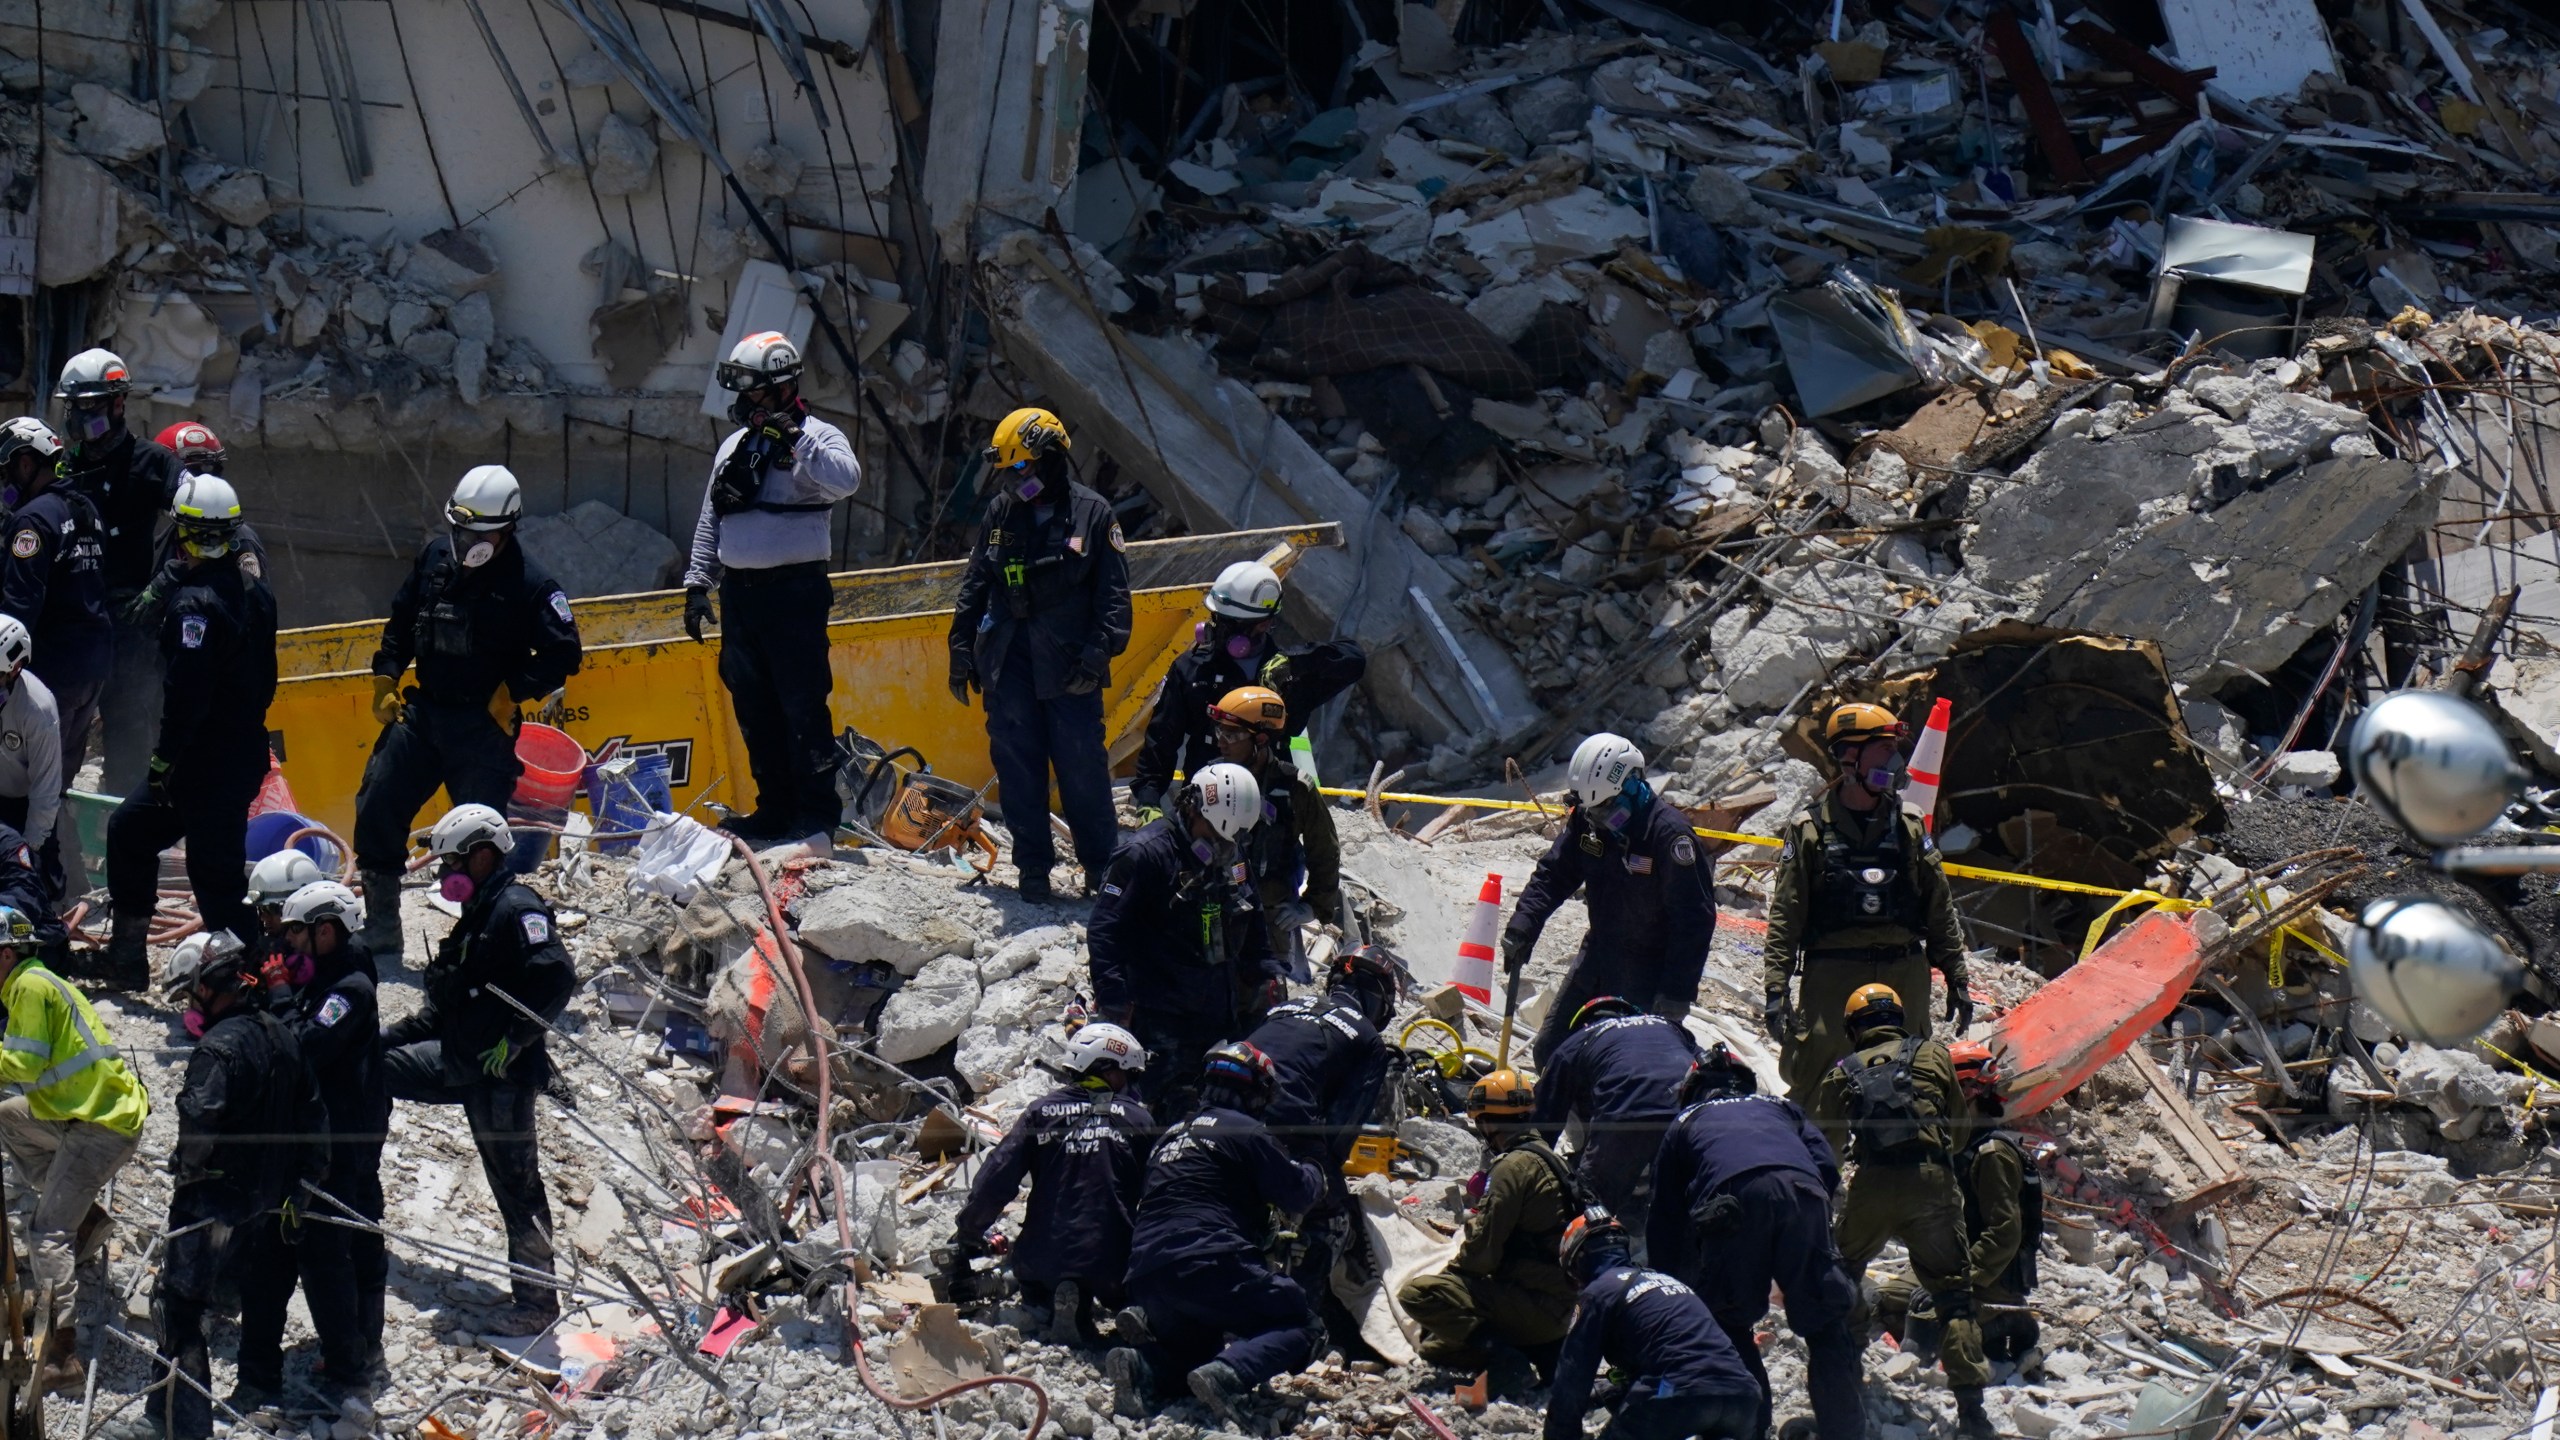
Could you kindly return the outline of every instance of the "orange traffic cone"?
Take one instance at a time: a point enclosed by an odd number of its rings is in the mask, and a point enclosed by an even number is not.
[[[1942,768],[1947,741],[1952,705],[1950,699],[1940,698],[1935,701],[1908,765],[1909,781],[1903,802],[1918,811],[1923,818],[1924,830],[1934,834],[1934,811],[1940,789]]]
[[[1461,992],[1481,1003],[1490,1004],[1495,962],[1495,948],[1501,900],[1501,877],[1498,872],[1489,872],[1485,878],[1452,972],[1452,981]]]

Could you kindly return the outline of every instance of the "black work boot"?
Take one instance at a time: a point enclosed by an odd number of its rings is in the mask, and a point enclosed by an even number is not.
[[[1218,1418],[1231,1424],[1238,1422],[1238,1403],[1251,1393],[1254,1387],[1244,1381],[1232,1367],[1223,1361],[1212,1360],[1190,1371],[1187,1378],[1192,1394]]]
[[[1112,1350],[1105,1356],[1104,1369],[1113,1391],[1112,1413],[1125,1419],[1142,1420],[1146,1418],[1153,1382],[1152,1371],[1138,1350],[1124,1346]]]
[[[365,906],[365,921],[361,939],[377,963],[396,963],[401,959],[403,946],[400,901],[400,874],[396,871],[367,871],[360,876]]]
[[[1996,1440],[2000,1433],[1988,1415],[1983,1402],[1984,1386],[1959,1386],[1952,1389],[1957,1403],[1957,1431],[1966,1440]]]
[[[1529,1356],[1511,1344],[1495,1342],[1483,1346],[1487,1359],[1486,1372],[1490,1398],[1519,1400],[1537,1387],[1537,1371]]]
[[[104,991],[140,992],[149,988],[148,930],[152,919],[152,911],[116,912],[113,917],[110,941],[98,965],[92,987]]]
[[[1046,871],[1035,874],[1025,873],[1018,878],[1018,893],[1024,901],[1035,904],[1046,905],[1055,903],[1055,892],[1049,875]]]

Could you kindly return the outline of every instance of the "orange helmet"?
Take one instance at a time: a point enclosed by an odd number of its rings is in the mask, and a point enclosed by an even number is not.
[[[1494,1071],[1476,1082],[1470,1089],[1466,1104],[1468,1114],[1479,1119],[1515,1120],[1528,1118],[1534,1107],[1534,1088],[1515,1071],[1503,1069]]]
[[[1997,1097],[2002,1079],[1996,1055],[1987,1043],[1971,1040],[1962,1040],[1950,1045],[1950,1051],[1960,1088],[1968,1095],[1976,1098]]]
[[[1835,708],[1826,722],[1825,735],[1827,745],[1855,744],[1879,738],[1901,739],[1907,733],[1901,721],[1890,711],[1881,706],[1867,703],[1848,703]]]
[[[1244,685],[1230,690],[1207,709],[1212,722],[1261,734],[1278,735],[1286,729],[1287,711],[1285,701],[1274,690],[1258,685]]]

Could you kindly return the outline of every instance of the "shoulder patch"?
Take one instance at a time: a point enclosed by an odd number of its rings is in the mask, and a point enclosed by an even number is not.
[[[244,550],[239,557],[239,568],[242,574],[253,580],[263,579],[263,568],[262,563],[254,552]]]
[[[1675,841],[1670,850],[1671,857],[1675,863],[1685,866],[1693,866],[1697,860],[1697,856],[1694,837],[1684,835]]]
[[[323,1027],[332,1026],[347,1015],[352,1007],[342,994],[330,993],[314,1016],[315,1023]]]
[[[549,942],[552,937],[552,923],[549,916],[537,910],[529,910],[520,915],[520,925],[525,944],[538,946]]]
[[[42,541],[39,531],[31,527],[21,530],[12,540],[10,549],[12,554],[18,559],[31,559],[40,551]]]
[[[1125,551],[1127,544],[1119,523],[1115,520],[1110,527],[1108,535],[1109,544],[1116,551]]]
[[[195,614],[189,614],[180,616],[180,642],[183,648],[198,649],[202,647],[207,629],[205,617]]]
[[[564,591],[554,590],[550,596],[550,607],[563,623],[574,623],[570,603]]]
[[[22,843],[17,852],[17,860],[20,866],[27,869],[36,869],[36,861],[30,847]]]

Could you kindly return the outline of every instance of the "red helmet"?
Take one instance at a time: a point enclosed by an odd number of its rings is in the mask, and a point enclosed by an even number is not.
[[[188,420],[171,424],[158,433],[157,444],[176,452],[185,470],[196,473],[219,475],[223,473],[226,452],[220,438],[201,421]]]

